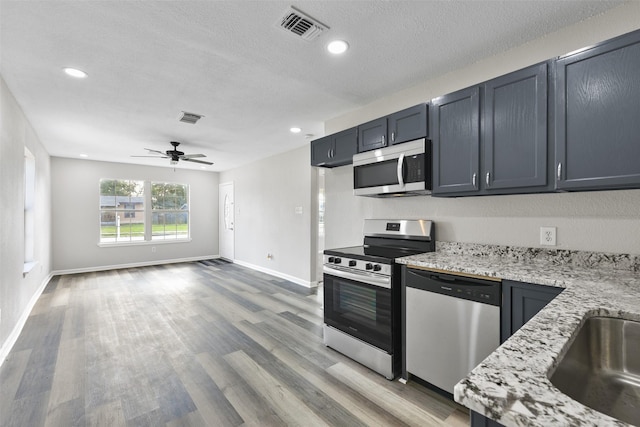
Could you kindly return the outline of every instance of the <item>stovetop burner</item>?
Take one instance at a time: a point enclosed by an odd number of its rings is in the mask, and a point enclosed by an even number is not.
[[[374,246],[364,245],[362,246],[357,246],[333,249],[324,251],[325,255],[340,256],[360,260],[376,262],[378,263],[391,264],[395,258],[397,258],[414,255],[425,252],[425,250],[419,249],[396,248],[390,247]]]

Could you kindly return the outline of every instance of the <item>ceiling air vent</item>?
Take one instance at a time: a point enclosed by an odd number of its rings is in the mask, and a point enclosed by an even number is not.
[[[323,31],[330,29],[323,24],[307,15],[292,7],[290,7],[283,15],[281,19],[277,23],[280,28],[301,38],[307,41],[311,41],[321,35]]]
[[[186,123],[193,124],[195,124],[199,119],[203,117],[204,116],[192,113],[185,112],[183,111],[180,116],[179,121]]]

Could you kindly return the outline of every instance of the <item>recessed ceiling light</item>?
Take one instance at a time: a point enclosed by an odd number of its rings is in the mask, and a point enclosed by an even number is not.
[[[202,169],[206,169],[206,167],[204,166],[199,167]]]
[[[85,154],[83,153],[79,155],[80,157],[87,158],[88,156],[88,154]]]
[[[342,40],[336,40],[331,42],[327,45],[327,49],[330,53],[335,54],[341,54],[347,51],[349,47],[349,46],[347,42]]]
[[[290,130],[290,132],[295,133],[299,133],[301,132],[301,128],[297,127],[291,127]]]
[[[64,68],[64,72],[68,75],[77,78],[85,78],[88,76],[86,72],[73,68]]]

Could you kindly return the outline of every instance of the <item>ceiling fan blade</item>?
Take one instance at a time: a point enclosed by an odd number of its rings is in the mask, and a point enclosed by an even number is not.
[[[143,157],[160,158],[170,158],[166,156],[165,155],[161,156],[154,156],[138,155],[132,155],[129,157]]]
[[[147,150],[150,152],[151,152],[163,155],[163,156],[167,154],[166,153],[161,151],[145,148]]]
[[[190,162],[200,163],[202,164],[213,165],[213,163],[211,162],[204,161],[187,158],[182,158],[182,160]]]
[[[202,154],[187,154],[185,155],[181,155],[180,158],[183,159],[199,158],[206,157],[206,155]]]

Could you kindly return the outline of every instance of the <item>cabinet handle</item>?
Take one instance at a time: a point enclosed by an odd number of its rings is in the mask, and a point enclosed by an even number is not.
[[[486,185],[489,186],[490,184],[490,172],[487,172],[486,175]]]
[[[560,162],[558,163],[557,172],[557,179],[560,180],[562,179],[562,163]]]
[[[477,188],[476,183],[477,177],[477,173],[473,173],[472,180],[472,184],[474,188]]]
[[[391,141],[394,142],[395,142],[395,132],[392,132],[391,135]]]

